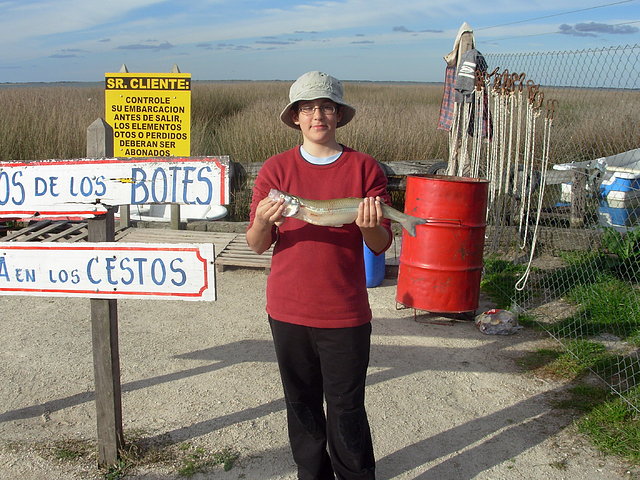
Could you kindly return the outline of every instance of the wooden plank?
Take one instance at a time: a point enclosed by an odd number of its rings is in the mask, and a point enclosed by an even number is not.
[[[117,300],[91,298],[91,319],[97,418],[98,454],[98,463],[102,466],[109,466],[117,463],[120,451],[124,444],[122,417],[121,386],[119,358]],[[113,242],[115,238],[115,224],[113,210],[110,210],[105,216],[88,220],[88,240],[92,242]]]
[[[385,171],[394,175],[401,175],[424,174],[429,173],[433,166],[443,161],[442,159],[434,159],[432,160],[402,161],[386,162],[379,162],[382,167]],[[240,164],[234,161],[234,168],[236,172],[252,177],[257,175],[264,162],[254,162],[246,164]]]
[[[219,270],[223,271],[227,267],[242,267],[263,268],[267,273],[271,267],[272,248],[260,255],[257,254],[248,247],[245,234],[237,234],[233,241],[223,250],[219,254],[216,259],[216,264]]]
[[[87,241],[88,237],[88,226],[86,221],[82,222],[77,222],[42,220],[31,224],[23,229],[16,231],[5,237],[0,238],[0,241],[14,241],[69,242]],[[116,240],[122,238],[126,233],[127,228],[118,228],[116,231]]]
[[[55,234],[50,235],[41,240],[45,242],[50,242],[57,241],[62,239],[64,241],[65,237],[72,235],[79,231],[84,230],[88,231],[87,223],[83,222],[82,223],[72,224],[68,224],[67,228]]]
[[[226,248],[229,243],[233,241],[238,234],[237,233],[217,232],[211,232],[184,230],[153,229],[129,228],[116,240],[137,243],[210,243],[214,244],[216,256]]]
[[[91,315],[93,356],[96,399],[96,414],[98,445],[98,463],[102,466],[108,466],[116,464],[120,451],[124,445],[124,439],[122,423],[121,392],[117,323],[117,300],[111,299],[91,299]]]
[[[446,162],[437,158],[433,160],[405,161],[383,162],[378,162],[387,176],[389,181],[388,186],[388,190],[404,190],[406,187],[406,175],[415,175],[434,174],[436,170],[441,171],[446,169]],[[241,164],[236,162],[232,162],[233,166],[234,181],[236,185],[240,185],[244,184],[244,188],[251,188],[259,171],[264,162],[254,162],[246,164]]]
[[[18,238],[24,235],[26,235],[32,232],[50,224],[52,222],[49,220],[42,220],[44,221],[34,222],[27,226],[19,230],[9,234],[6,236],[1,238],[0,241],[18,241]]]
[[[66,229],[54,235],[47,236],[47,237],[42,239],[43,242],[78,242],[82,240],[86,240],[89,236],[89,229],[85,222],[71,225]]]
[[[24,236],[24,237],[20,238],[20,241],[29,241],[54,230],[58,229],[67,223],[64,221],[58,221],[50,223],[49,224]]]

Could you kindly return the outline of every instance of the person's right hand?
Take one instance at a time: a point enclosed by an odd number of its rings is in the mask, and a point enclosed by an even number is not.
[[[287,218],[282,216],[285,207],[284,204],[284,199],[281,198],[276,201],[268,197],[266,197],[257,204],[254,222],[258,221],[263,224],[274,225],[281,226]]]

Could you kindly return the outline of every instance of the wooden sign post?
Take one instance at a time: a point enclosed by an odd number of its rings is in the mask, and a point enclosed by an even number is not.
[[[119,355],[117,301],[113,299],[91,298],[90,303],[91,310],[92,342],[96,404],[96,408],[98,460],[100,465],[112,465],[116,463],[124,443],[122,419],[121,389]],[[90,242],[115,242],[115,226],[113,210],[109,209],[106,215],[88,220],[88,238]]]

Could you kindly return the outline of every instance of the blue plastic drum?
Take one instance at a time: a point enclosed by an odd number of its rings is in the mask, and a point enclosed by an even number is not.
[[[364,257],[366,280],[366,284],[367,288],[371,288],[379,286],[383,281],[385,274],[385,254],[383,253],[377,256],[369,249],[367,245],[363,241],[364,253]]]

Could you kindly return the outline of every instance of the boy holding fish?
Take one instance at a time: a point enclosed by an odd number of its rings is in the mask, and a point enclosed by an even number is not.
[[[355,109],[343,100],[343,88],[339,80],[322,72],[307,72],[290,87],[289,103],[279,116],[285,124],[302,132],[302,144],[268,159],[259,172],[254,187],[247,241],[252,250],[261,254],[275,243],[267,286],[267,310],[286,401],[289,437],[300,480],[375,479],[375,464],[371,436],[364,403],[365,380],[369,361],[371,326],[371,311],[368,300],[363,257],[363,240],[372,251],[380,255],[390,246],[392,239],[389,219],[383,214],[383,202],[389,202],[386,176],[376,161],[370,156],[342,145],[336,141],[336,129],[347,124],[355,116]],[[305,199],[314,199],[317,208],[312,212],[303,203]],[[345,197],[362,199],[345,207],[341,202]],[[308,216],[297,214],[304,209]]]

